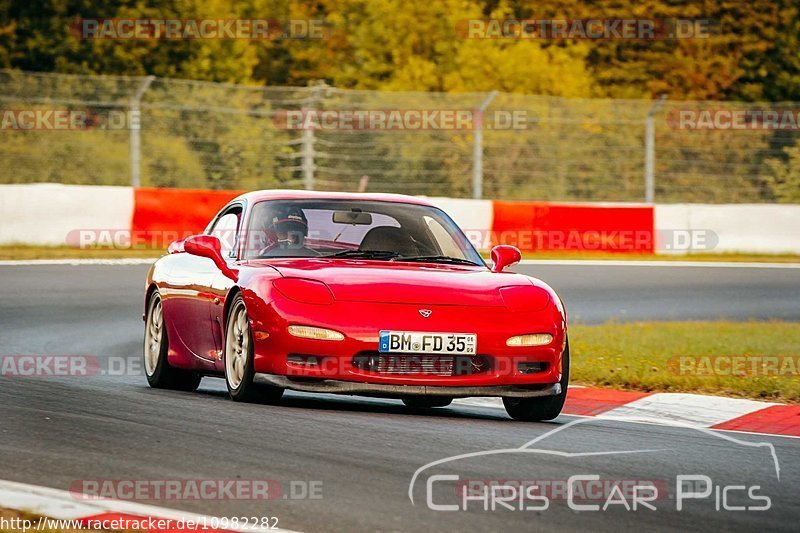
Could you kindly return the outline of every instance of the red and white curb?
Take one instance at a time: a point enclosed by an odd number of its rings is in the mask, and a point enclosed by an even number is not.
[[[589,417],[602,415],[604,419],[614,419],[635,422],[698,427],[770,435],[800,437],[800,405],[788,405],[725,397],[680,393],[650,393],[571,386],[562,413],[566,415],[585,416]],[[502,407],[502,401],[497,398],[470,398],[455,401],[459,404],[486,407]]]
[[[171,526],[164,528],[158,527],[154,529],[140,528],[139,531],[151,531],[166,532],[211,530],[218,531],[263,532],[276,532],[293,533],[289,530],[276,528],[246,527],[231,526],[211,528],[220,522],[220,518],[190,513],[131,502],[107,499],[87,501],[77,500],[73,494],[67,491],[8,481],[0,480],[0,507],[29,512],[46,518],[77,522],[87,526],[102,521],[108,522],[123,520],[143,522],[147,519],[170,521]],[[179,529],[177,523],[185,523],[191,521],[199,527]],[[202,528],[203,523],[208,528]]]

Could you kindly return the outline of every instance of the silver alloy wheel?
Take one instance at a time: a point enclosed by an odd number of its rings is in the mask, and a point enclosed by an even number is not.
[[[241,384],[244,377],[248,358],[249,357],[250,335],[246,310],[243,302],[239,301],[235,305],[231,312],[228,330],[226,334],[225,357],[225,369],[226,378],[231,389],[237,389]]]
[[[163,315],[161,301],[158,296],[153,296],[145,332],[144,355],[145,370],[148,376],[153,376],[156,370],[159,360],[161,349],[161,344],[163,333]]]

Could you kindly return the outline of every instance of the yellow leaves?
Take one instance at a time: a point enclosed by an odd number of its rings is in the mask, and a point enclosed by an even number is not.
[[[578,46],[567,48],[556,46],[544,46],[536,41],[503,41],[487,39],[483,40],[465,40],[458,50],[455,62],[456,68],[445,76],[445,89],[451,91],[481,91],[498,90],[515,93],[544,94],[573,97],[590,96],[592,91],[592,80],[585,67],[585,48]]]
[[[441,90],[441,85],[437,66],[432,62],[421,57],[412,56],[400,68],[396,69],[392,80],[386,83],[383,88],[388,90],[405,91],[432,91]]]
[[[581,124],[581,129],[590,133],[598,134],[604,132],[604,129],[601,124],[594,122],[585,122]]]
[[[479,3],[466,0],[434,0],[423,2],[409,2],[402,0],[355,0],[327,6],[331,9],[326,18],[338,40],[334,48],[327,47],[332,60],[321,66],[321,74],[335,85],[343,87],[416,91],[449,91],[453,92],[498,90],[520,93],[552,94],[562,96],[591,96],[594,89],[592,77],[585,66],[589,47],[584,43],[561,43],[557,45],[535,41],[480,39],[468,39],[457,32],[457,27],[468,20],[485,18]],[[513,17],[513,11],[502,1],[490,15],[494,18]],[[330,46],[323,42],[308,44],[310,48]]]

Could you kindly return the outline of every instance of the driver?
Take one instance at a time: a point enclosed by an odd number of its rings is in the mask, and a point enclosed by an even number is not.
[[[308,222],[303,210],[295,206],[277,206],[268,218],[264,230],[266,246],[260,251],[259,255],[265,257],[296,257],[319,256],[317,252],[305,246],[305,240],[308,234]]]

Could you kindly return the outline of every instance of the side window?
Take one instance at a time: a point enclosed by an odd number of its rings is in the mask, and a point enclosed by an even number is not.
[[[221,241],[221,249],[223,257],[233,257],[234,250],[236,245],[238,233],[242,210],[241,207],[237,206],[228,211],[216,220],[209,233],[210,235],[215,236]]]
[[[425,216],[424,219],[443,255],[460,258],[465,258],[464,252],[450,234],[438,221],[431,217]]]

